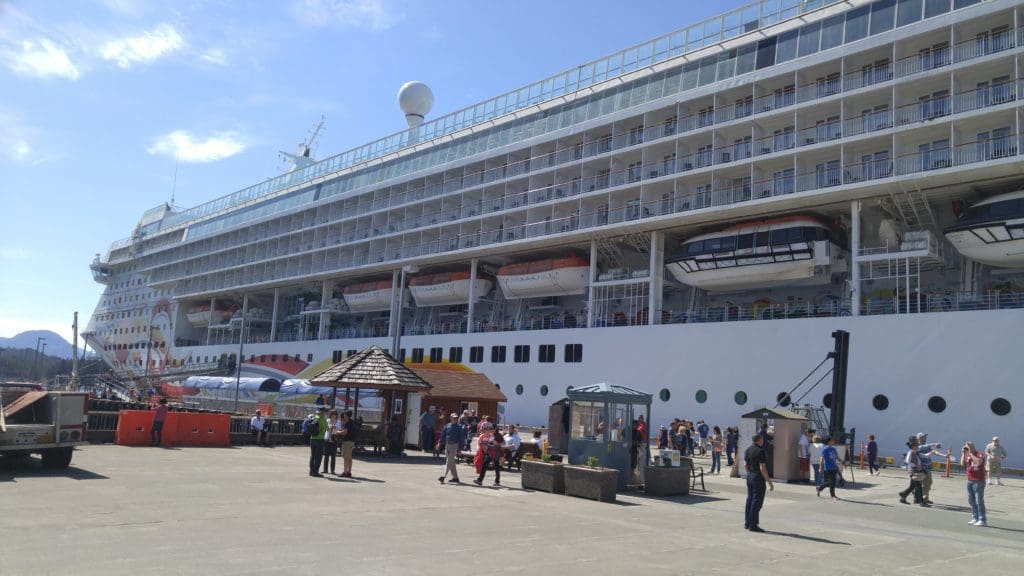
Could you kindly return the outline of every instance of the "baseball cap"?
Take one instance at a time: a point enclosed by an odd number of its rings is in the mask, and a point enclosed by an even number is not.
[[[916,435],[916,438],[925,438],[927,437],[927,433],[926,433],[921,432]]]
[[[460,416],[456,413],[454,412],[450,414],[450,418],[457,418]]]

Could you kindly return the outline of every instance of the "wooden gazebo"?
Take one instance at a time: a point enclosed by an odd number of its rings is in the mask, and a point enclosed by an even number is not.
[[[385,392],[390,390],[391,394],[381,396],[386,402],[382,415],[382,424],[387,425],[387,417],[391,414],[395,396],[399,392],[406,393],[411,392],[426,393],[432,388],[430,384],[379,346],[373,345],[332,366],[309,380],[313,386],[329,387],[333,388],[332,398],[336,397],[338,388],[354,390],[369,389]]]

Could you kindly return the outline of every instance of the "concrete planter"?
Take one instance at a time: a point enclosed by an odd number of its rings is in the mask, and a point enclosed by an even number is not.
[[[646,494],[654,496],[665,496],[688,495],[691,478],[691,470],[689,466],[667,467],[656,467],[650,466],[645,468],[644,475],[644,490]]]
[[[521,481],[523,489],[533,489],[558,494],[565,493],[565,482],[564,465],[560,463],[531,460],[521,460]]]
[[[604,502],[612,502],[616,500],[617,484],[619,471],[615,469],[601,468],[592,468],[584,466],[564,466],[565,482],[565,493],[569,495],[598,500]]]

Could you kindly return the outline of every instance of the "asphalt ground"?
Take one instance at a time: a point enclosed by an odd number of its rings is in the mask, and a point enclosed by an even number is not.
[[[235,574],[472,574],[484,572],[573,575],[578,574],[828,574],[1019,573],[1024,560],[1024,479],[1004,477],[1005,486],[987,486],[988,527],[971,527],[963,476],[936,477],[930,509],[899,504],[896,493],[908,484],[904,471],[890,467],[875,477],[854,469],[854,481],[839,490],[840,502],[817,497],[811,485],[777,483],[761,513],[762,534],[743,530],[744,482],[724,475],[706,477],[707,490],[686,497],[652,498],[636,492],[620,493],[616,504],[522,490],[517,472],[502,474],[502,488],[491,487],[491,472],[482,488],[471,484],[472,467],[460,463],[462,485],[438,484],[442,462],[416,452],[403,459],[356,459],[352,479],[308,477],[308,448],[136,448],[94,444],[77,450],[69,470],[45,472],[37,459],[0,461],[0,575]]]

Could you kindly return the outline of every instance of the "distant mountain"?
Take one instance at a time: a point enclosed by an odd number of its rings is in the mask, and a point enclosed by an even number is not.
[[[55,332],[44,330],[35,330],[23,332],[11,338],[0,337],[0,348],[28,349],[35,350],[37,345],[37,339],[40,337],[45,338],[46,345],[45,350],[45,355],[68,359],[72,358],[72,345]],[[81,355],[81,348],[79,352]]]

